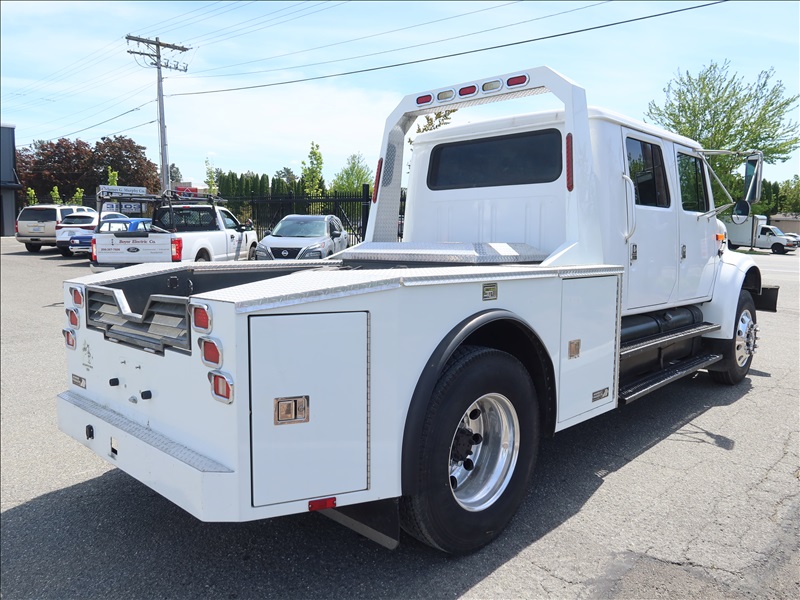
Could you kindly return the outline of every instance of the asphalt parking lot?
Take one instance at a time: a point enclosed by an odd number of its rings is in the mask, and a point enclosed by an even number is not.
[[[446,557],[406,537],[396,551],[388,551],[316,513],[249,523],[202,523],[120,471],[115,470],[57,430],[54,396],[67,387],[63,340],[64,313],[61,281],[89,272],[87,259],[62,257],[54,248],[30,255],[12,238],[2,238],[0,320],[2,347],[1,459],[0,594],[4,600],[32,598],[575,598],[800,598],[800,368],[800,255],[782,255],[756,254],[765,282],[781,285],[778,314],[758,313],[761,340],[751,373],[741,385],[731,388],[714,384],[705,372],[662,389],[632,405],[567,430],[544,442],[533,481],[521,510],[500,540],[474,555],[458,558]]]

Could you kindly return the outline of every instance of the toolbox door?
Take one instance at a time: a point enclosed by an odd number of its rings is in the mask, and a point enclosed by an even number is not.
[[[254,507],[363,490],[368,487],[368,361],[367,312],[254,316],[250,318],[252,497]]]

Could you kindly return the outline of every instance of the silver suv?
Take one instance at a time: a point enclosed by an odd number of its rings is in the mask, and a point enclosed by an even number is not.
[[[38,252],[42,246],[56,246],[56,225],[62,221],[67,215],[79,213],[96,214],[95,209],[89,207],[48,204],[37,204],[22,209],[16,221],[16,232],[15,236],[18,241],[25,244],[27,252]]]

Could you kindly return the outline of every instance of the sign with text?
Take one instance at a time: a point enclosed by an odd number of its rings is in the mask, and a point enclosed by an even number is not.
[[[145,187],[125,186],[120,186],[100,185],[98,189],[98,193],[101,193],[113,195],[143,195],[147,194],[147,190]]]

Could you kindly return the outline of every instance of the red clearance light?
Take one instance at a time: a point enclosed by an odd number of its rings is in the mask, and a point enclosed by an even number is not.
[[[571,133],[568,133],[566,139],[566,183],[568,192],[572,192],[574,188],[573,154],[573,138]]]
[[[528,80],[528,76],[523,74],[509,78],[505,84],[509,87],[514,87],[527,84]]]
[[[469,85],[471,86],[466,86],[460,89],[458,93],[460,97],[466,97],[471,96],[477,93],[477,85]]]
[[[204,364],[213,367],[220,367],[222,363],[222,357],[220,347],[217,341],[209,338],[201,338],[197,341],[201,350],[201,357]]]
[[[425,94],[427,95],[419,96],[416,100],[417,105],[424,105],[429,104],[433,101],[433,96],[430,94]]]
[[[67,308],[65,311],[68,318],[69,325],[78,329],[80,320],[79,319],[79,315],[77,310],[72,308]]]
[[[211,387],[212,396],[217,400],[229,404],[233,401],[233,383],[231,378],[226,374],[219,372],[209,372],[208,376]]]
[[[72,287],[74,288],[70,288],[73,303],[78,307],[83,307],[84,300],[82,291],[78,288]]]
[[[176,238],[171,241],[171,255],[172,262],[180,262],[182,259],[182,252],[183,242],[182,238]]]
[[[74,331],[67,329],[63,329],[62,333],[65,339],[65,343],[67,348],[75,350],[76,345],[76,339]]]
[[[18,221],[15,221],[15,233],[19,233]]]
[[[372,203],[376,203],[377,199],[380,182],[380,179],[382,171],[383,158],[380,158],[377,165],[374,185],[373,188]]]
[[[192,322],[194,329],[206,333],[211,331],[211,314],[206,305],[194,305],[192,308]]]
[[[314,511],[335,508],[336,506],[336,497],[331,497],[329,498],[320,499],[309,501],[308,505],[309,511]]]

